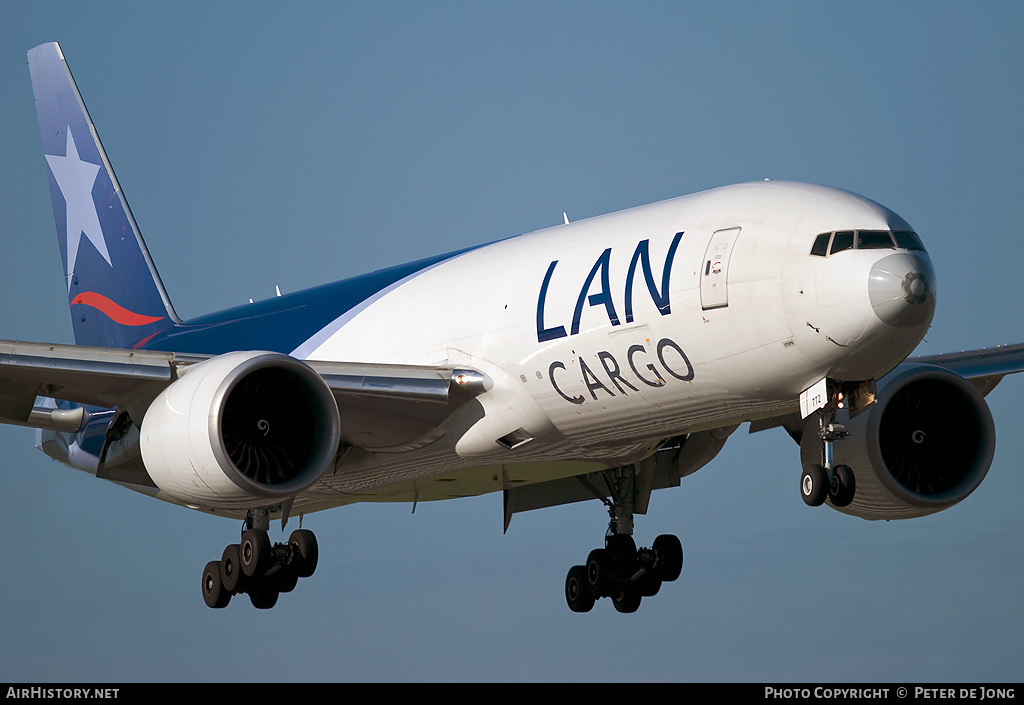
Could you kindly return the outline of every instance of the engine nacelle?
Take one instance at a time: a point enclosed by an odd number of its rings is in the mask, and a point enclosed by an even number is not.
[[[981,484],[992,462],[995,444],[995,432],[992,416],[982,395],[969,381],[944,368],[930,365],[910,363],[902,365],[877,382],[877,402],[853,419],[837,418],[851,433],[848,437],[834,442],[833,463],[849,465],[855,474],[856,490],[852,504],[836,510],[867,519],[896,519],[922,516],[943,510],[963,500]],[[820,463],[822,443],[818,436],[818,419],[812,416],[802,436],[801,455],[803,463]]]
[[[141,424],[140,444],[143,461],[152,480],[168,497],[191,506],[222,509],[248,508],[286,499],[310,487],[334,459],[339,444],[340,424],[336,401],[323,379],[305,363],[280,353],[247,351],[224,354],[193,366],[154,399]]]

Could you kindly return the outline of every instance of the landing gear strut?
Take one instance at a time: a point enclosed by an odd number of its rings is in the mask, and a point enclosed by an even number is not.
[[[831,399],[820,412],[818,435],[822,443],[821,464],[808,464],[804,466],[800,481],[801,495],[805,503],[810,506],[821,506],[827,498],[834,507],[845,507],[851,503],[855,494],[855,480],[853,471],[849,466],[833,463],[833,442],[849,436],[849,431],[834,420],[837,409],[842,408],[843,393],[837,391],[835,399]]]
[[[611,598],[614,607],[618,612],[631,613],[638,609],[644,597],[652,597],[658,593],[663,582],[676,580],[682,571],[683,551],[678,537],[668,534],[658,536],[650,548],[637,548],[632,535],[634,504],[637,498],[637,479],[634,466],[606,471],[604,477],[612,498],[610,501],[594,488],[590,488],[608,507],[610,519],[603,548],[594,549],[588,556],[585,565],[576,565],[569,569],[565,585],[565,597],[570,610],[577,612],[589,612],[597,600],[603,597]]]
[[[294,589],[299,578],[312,576],[318,562],[318,549],[315,535],[309,530],[299,529],[293,532],[286,543],[271,544],[267,530],[269,523],[266,513],[249,512],[239,544],[229,544],[224,550],[221,560],[208,562],[203,572],[202,589],[205,602],[210,608],[224,608],[235,594],[248,594],[253,606],[259,609],[269,609],[275,605],[280,594]]]

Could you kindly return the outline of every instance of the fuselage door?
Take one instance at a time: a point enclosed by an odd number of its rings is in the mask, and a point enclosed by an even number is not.
[[[737,227],[717,231],[713,234],[706,252],[701,281],[701,303],[704,310],[728,306],[727,278],[730,258],[741,229]]]

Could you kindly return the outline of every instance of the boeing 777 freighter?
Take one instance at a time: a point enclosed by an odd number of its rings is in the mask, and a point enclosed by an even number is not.
[[[839,189],[801,183],[766,181],[728,186],[530,233],[188,320],[176,315],[57,43],[32,48],[29,61],[76,346],[0,341],[0,421],[36,427],[38,448],[54,459],[156,498],[244,522],[240,539],[202,570],[205,603],[218,609],[242,593],[258,608],[268,608],[317,567],[318,551],[313,532],[299,528],[283,543],[271,544],[269,523],[358,502],[420,502],[502,491],[506,526],[514,513],[584,500],[603,501],[610,517],[603,543],[567,572],[565,596],[571,610],[585,613],[602,597],[626,613],[680,575],[684,555],[678,537],[664,534],[638,548],[633,518],[646,512],[652,490],[673,486],[711,461],[741,423],[755,431],[781,426],[801,447],[792,482],[805,501],[868,519],[912,518],[940,511],[965,499],[982,482],[993,459],[994,425],[984,397],[1004,375],[1024,369],[1024,345],[907,360],[931,324],[937,280],[922,239],[902,217],[878,203]]]

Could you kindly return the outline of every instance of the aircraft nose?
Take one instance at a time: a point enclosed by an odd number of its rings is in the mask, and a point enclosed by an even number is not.
[[[869,292],[870,302],[877,317],[886,324],[901,328],[928,325],[934,312],[936,287],[934,273],[929,258],[921,253],[910,252],[893,254],[882,258],[872,268],[869,275]]]

